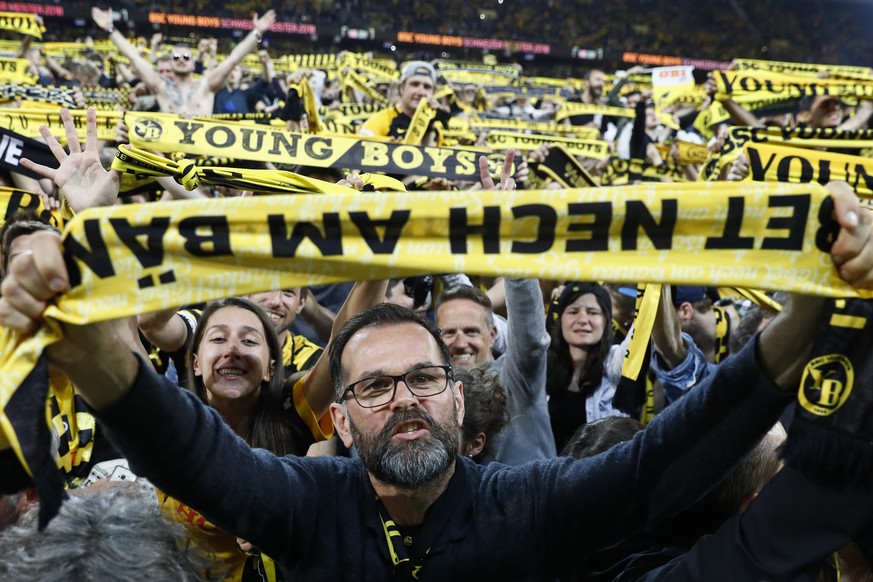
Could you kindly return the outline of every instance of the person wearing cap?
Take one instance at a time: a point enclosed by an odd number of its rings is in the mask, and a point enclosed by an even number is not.
[[[605,287],[595,283],[571,282],[565,285],[559,296],[552,315],[554,319],[547,361],[546,389],[549,396],[548,408],[557,451],[561,450],[581,425],[610,416],[628,416],[612,406],[620,377],[623,357],[630,336],[620,345],[613,345],[612,304],[610,293]]]
[[[729,337],[732,322],[725,311],[718,312],[713,306],[704,286],[674,286],[664,285],[652,336],[655,348],[651,365],[664,389],[666,403],[671,404],[713,372],[718,364],[728,355]]]
[[[365,136],[374,136],[389,137],[399,140],[403,139],[418,106],[422,99],[430,101],[432,106],[437,109],[437,105],[433,100],[437,77],[435,69],[430,63],[423,61],[414,61],[409,63],[403,68],[398,89],[399,95],[399,101],[393,106],[380,111],[369,117],[359,130],[359,134]],[[434,132],[428,132],[423,145],[435,145],[436,136]]]

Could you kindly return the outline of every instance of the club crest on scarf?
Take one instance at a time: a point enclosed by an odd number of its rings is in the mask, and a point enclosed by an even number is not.
[[[804,409],[818,416],[827,416],[832,414],[846,402],[852,390],[854,383],[854,370],[850,359],[842,354],[830,354],[812,359],[805,367],[798,398]]]

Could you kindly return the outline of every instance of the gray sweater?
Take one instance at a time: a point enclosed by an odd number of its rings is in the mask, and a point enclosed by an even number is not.
[[[494,439],[490,457],[483,458],[483,462],[495,461],[509,465],[519,465],[529,461],[556,457],[555,441],[551,427],[546,396],[546,373],[547,355],[550,339],[546,329],[542,293],[537,280],[506,278],[504,282],[508,320],[507,348],[505,353],[492,362],[492,369],[498,370],[501,383],[507,394],[507,406],[510,422]]]

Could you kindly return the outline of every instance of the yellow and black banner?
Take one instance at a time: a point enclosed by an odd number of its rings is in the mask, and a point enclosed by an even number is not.
[[[284,60],[295,65],[300,68],[309,69],[323,69],[335,67],[338,61],[336,53],[323,53],[321,54],[290,54],[283,57]]]
[[[761,71],[801,76],[815,77],[826,72],[830,78],[861,79],[873,80],[873,73],[869,67],[855,66],[818,64],[745,59],[733,59],[734,71]]]
[[[76,89],[68,87],[46,87],[35,85],[0,84],[0,100],[4,100],[8,101],[21,99],[55,104],[70,108],[76,108],[76,103],[74,93]]]
[[[769,144],[784,145],[799,148],[821,148],[862,149],[873,147],[873,130],[841,130],[837,128],[793,128],[734,126],[729,128],[725,141],[718,154],[709,158],[706,163],[703,174],[707,180],[718,180],[722,168],[727,164],[734,162],[747,144]]]
[[[31,72],[29,60],[18,58],[0,57],[0,82],[12,82],[24,84],[35,84],[39,78]]]
[[[81,90],[87,106],[95,108],[98,111],[110,111],[124,109],[128,109],[132,107],[129,96],[129,92],[119,89],[112,89],[96,87],[92,88],[82,88]]]
[[[536,177],[545,183],[552,181],[556,182],[564,188],[577,188],[600,187],[599,181],[590,174],[569,151],[559,144],[551,146],[548,154],[542,163],[531,163],[530,166]]]
[[[382,81],[394,82],[399,80],[401,74],[392,59],[368,59],[361,55],[352,53],[348,53],[341,64],[347,64],[365,73],[369,78],[375,82],[384,82]]]
[[[358,125],[353,125],[350,120],[340,119],[334,119],[328,120],[322,119],[321,122],[325,133],[336,135],[356,135],[357,131]]]
[[[562,89],[569,89],[573,84],[574,79],[547,77],[536,77],[524,76],[521,78],[523,86],[535,88],[543,88],[554,89],[557,93]]]
[[[40,138],[39,127],[44,124],[61,143],[65,143],[64,127],[60,117],[60,107],[51,109],[17,108],[0,108],[0,127],[30,138]],[[97,119],[98,138],[102,140],[115,141],[115,128],[122,116],[122,112],[96,111]],[[80,140],[85,138],[85,124],[86,110],[69,109]]]
[[[638,290],[635,311],[634,328],[628,348],[624,356],[624,361],[622,369],[622,375],[632,380],[637,380],[645,358],[660,300],[661,284],[642,284]]]
[[[145,177],[162,176],[172,177],[189,191],[195,189],[202,183],[223,185],[233,188],[263,193],[306,193],[345,192],[349,194],[357,194],[358,190],[291,172],[275,170],[219,167],[212,163],[220,160],[201,160],[183,159],[175,161],[144,150],[130,147],[118,148],[112,164],[113,169],[140,180]],[[395,191],[405,191],[405,186],[397,179],[377,174],[361,174],[365,187],[370,186],[371,190],[384,189]]]
[[[354,90],[360,92],[366,97],[377,103],[389,104],[389,100],[373,87],[372,87],[367,79],[353,70],[347,70],[341,76],[340,82],[344,88],[349,87]]]
[[[480,150],[430,147],[368,140],[360,138],[330,135],[313,135],[297,132],[291,132],[266,126],[245,127],[238,124],[226,124],[189,120],[170,115],[128,112],[125,117],[129,128],[130,142],[135,147],[159,152],[193,154],[265,162],[354,169],[369,172],[440,177],[452,180],[477,181],[479,177],[478,156],[486,153]],[[488,159],[493,173],[499,173],[502,163],[503,155],[491,154]]]
[[[487,64],[483,63],[443,60],[436,60],[433,64],[436,71],[440,74],[449,71],[459,71],[481,73],[496,75],[500,75],[515,79],[519,78],[522,69],[520,65],[514,64]]]
[[[322,107],[319,111],[323,119],[327,120],[334,119],[339,119],[351,121],[354,120],[364,120],[376,113],[386,108],[386,105],[381,103],[377,104],[357,104],[343,103],[334,108]]]
[[[532,151],[543,145],[562,144],[571,154],[597,159],[608,158],[611,152],[609,142],[598,140],[585,140],[545,135],[539,135],[513,132],[509,131],[489,131],[486,138],[487,145],[494,150],[503,151],[510,149],[515,149],[523,151]]]
[[[7,83],[0,83],[0,101],[20,101],[24,108],[34,108],[42,104],[48,108],[61,106],[73,109],[77,107],[76,93],[80,93],[86,105],[94,108],[99,111],[112,111],[130,104],[128,97],[124,92],[117,89],[109,89],[95,88],[87,89],[76,87],[46,87],[38,85],[28,85],[21,82],[11,83],[6,79]]]
[[[104,54],[117,51],[113,42],[107,39],[105,40],[95,40],[86,44],[83,42],[45,42],[40,46],[46,55],[58,57],[75,56],[81,56],[90,51],[95,51]]]
[[[609,159],[607,168],[602,178],[603,185],[624,185],[631,184],[636,181],[660,181],[683,182],[688,180],[681,166],[671,161],[666,161],[656,165],[645,160],[635,159],[628,160],[613,157]]]
[[[246,113],[225,113],[206,115],[196,115],[191,119],[215,122],[234,122],[243,123],[256,122],[268,120],[272,123],[275,122],[278,127],[280,125],[284,127],[284,121],[275,119],[272,114],[264,112],[250,112]]]
[[[640,283],[637,287],[637,295],[635,306],[634,321],[631,338],[624,356],[620,381],[616,389],[616,397],[620,400],[616,407],[629,413],[635,413],[639,410],[638,418],[645,426],[655,416],[655,407],[654,390],[647,376],[651,355],[651,335],[660,302],[662,284],[655,283]]]
[[[675,146],[678,159],[675,160],[681,165],[701,164],[706,162],[709,153],[706,145],[683,141],[680,140],[672,143],[660,144],[655,144],[663,160],[674,161],[673,152]]]
[[[63,225],[61,214],[57,211],[53,212],[46,209],[42,197],[38,194],[12,188],[0,187],[0,227],[11,221],[22,219],[39,220],[61,229]]]
[[[843,130],[836,128],[820,128],[802,127],[792,128],[770,127],[761,128],[737,126],[729,129],[728,136],[723,147],[720,151],[721,155],[730,154],[733,150],[740,149],[747,143],[759,144],[764,143],[773,143],[795,147],[810,148],[873,148],[873,130]]]
[[[873,159],[862,157],[819,151],[814,149],[803,149],[766,144],[746,144],[745,149],[746,156],[749,162],[750,178],[756,181],[785,182],[806,184],[813,183],[826,184],[831,181],[846,181],[866,205],[873,206]]]
[[[446,272],[571,280],[598,280],[750,287],[823,295],[852,297],[862,295],[839,279],[828,252],[838,228],[830,217],[828,192],[819,185],[740,183],[649,184],[634,187],[536,191],[437,192],[381,193],[377,196],[338,194],[194,200],[87,209],[76,216],[65,226],[62,244],[71,288],[46,310],[47,326],[25,337],[3,327],[0,336],[0,428],[9,446],[29,473],[34,474],[22,452],[23,436],[6,412],[46,346],[59,339],[59,322],[85,324],[275,288]]]
[[[555,118],[557,122],[569,117],[581,115],[594,115],[601,114],[605,116],[635,118],[635,109],[572,102],[568,101],[564,101],[556,113]]]
[[[694,85],[683,90],[670,92],[656,104],[658,109],[665,108],[670,105],[679,104],[687,104],[700,105],[705,101],[707,96],[703,85]]]
[[[425,138],[432,121],[436,118],[437,113],[435,109],[431,107],[427,99],[420,99],[413,116],[410,121],[407,131],[402,140],[404,144],[417,145],[421,145]]]
[[[678,162],[683,165],[690,164],[701,164],[705,162],[708,156],[708,150],[706,144],[700,144],[679,140],[676,144],[678,151]]]
[[[730,98],[741,103],[745,100],[755,100],[771,98],[777,96],[785,98],[798,98],[807,96],[828,95],[840,97],[873,98],[873,80],[857,80],[823,79],[766,72],[741,72],[716,70],[712,73],[716,82],[717,90],[716,98]]]
[[[378,196],[352,195],[334,184],[337,194],[193,200],[83,210],[67,225],[64,244],[72,287],[48,313],[70,323],[104,320],[265,289],[344,280],[364,280],[454,270],[477,275],[505,275],[570,280],[582,279],[634,283],[641,281],[755,288],[831,296],[863,296],[842,281],[830,263],[828,242],[836,227],[828,213],[819,211],[828,191],[816,184],[736,183],[643,184],[631,187],[505,192],[382,192]],[[145,247],[137,233],[151,235]]]
[[[296,91],[302,103],[303,109],[307,116],[308,124],[308,133],[319,133],[323,130],[319,112],[315,102],[315,97],[310,85],[307,81],[302,81],[296,85]]]
[[[719,124],[726,122],[730,120],[730,114],[726,111],[721,103],[717,101],[713,101],[708,108],[701,110],[698,114],[693,123],[693,128],[703,135],[706,139],[710,139],[714,134],[713,127]]]
[[[4,30],[16,32],[20,34],[34,37],[37,39],[42,39],[42,34],[46,28],[37,22],[35,14],[10,12],[0,12],[0,30]]]
[[[576,139],[595,140],[600,137],[600,131],[595,128],[571,126],[552,122],[537,122],[506,118],[499,118],[480,116],[470,117],[469,125],[478,130],[495,130],[538,133],[536,134],[556,134],[563,135],[572,134]]]
[[[455,69],[457,70],[444,70],[438,71],[439,77],[453,84],[473,84],[483,86],[489,95],[493,95],[495,91],[507,88],[515,94],[523,89],[517,86],[513,92],[511,86],[518,82],[516,78],[497,72]]]
[[[130,173],[126,173],[121,175],[121,180],[118,197],[124,199],[139,195],[146,196],[146,200],[158,199],[165,189],[163,186],[152,177]]]

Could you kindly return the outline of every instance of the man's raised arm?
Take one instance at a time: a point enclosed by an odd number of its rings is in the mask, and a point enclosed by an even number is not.
[[[139,52],[120,32],[116,30],[113,24],[111,9],[101,10],[96,7],[92,7],[92,18],[97,26],[109,34],[109,38],[118,49],[121,54],[130,60],[133,67],[137,74],[143,81],[151,92],[157,94],[162,92],[164,86],[162,78],[154,68],[151,63],[141,56]]]
[[[253,19],[253,30],[241,40],[221,63],[206,72],[205,76],[208,87],[214,93],[218,92],[224,85],[233,68],[242,61],[244,57],[255,49],[263,38],[263,34],[275,23],[276,15],[275,10],[271,9],[259,17],[255,15]]]

